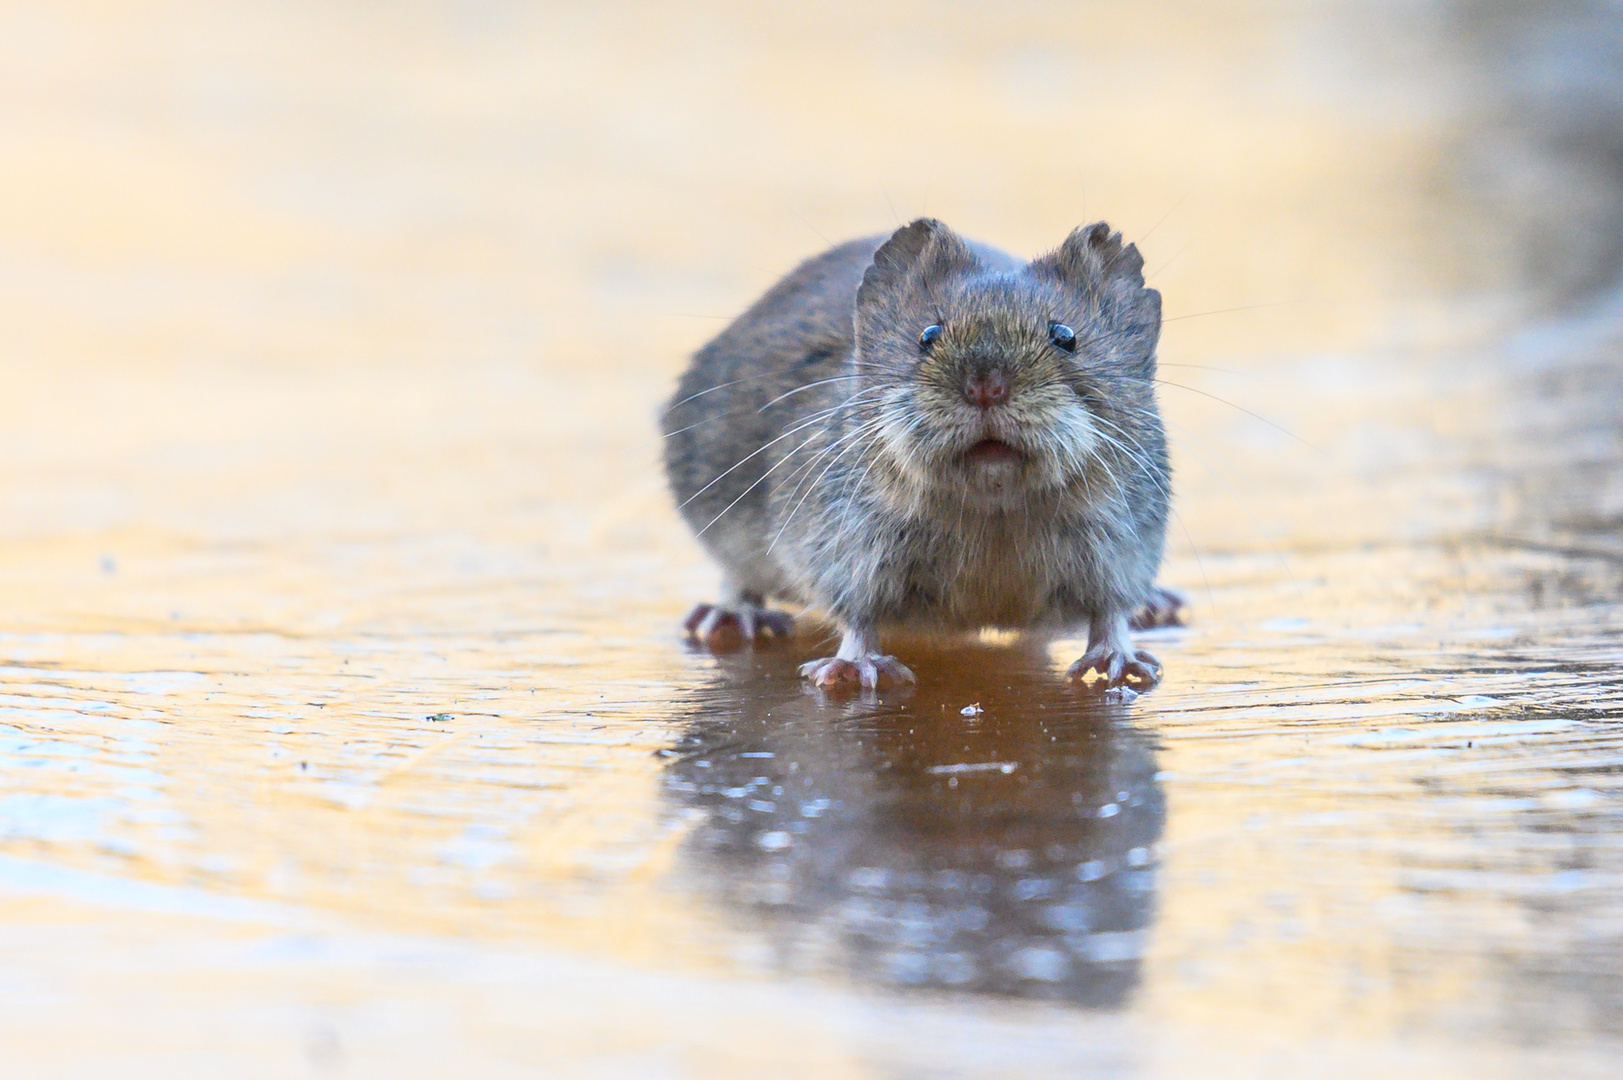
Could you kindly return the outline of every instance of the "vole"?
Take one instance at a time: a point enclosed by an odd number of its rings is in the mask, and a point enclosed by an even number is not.
[[[886,236],[849,241],[801,264],[696,354],[662,416],[667,476],[682,513],[723,570],[726,592],[718,604],[699,604],[684,625],[703,642],[790,634],[791,616],[764,606],[773,597],[823,609],[843,632],[835,656],[802,664],[801,674],[820,687],[916,682],[911,670],[879,647],[882,626],[956,632],[993,628],[1054,632],[1086,625],[1089,647],[1067,674],[1092,686],[1154,687],[1162,675],[1161,662],[1131,644],[1128,625],[1136,610],[1149,622],[1176,622],[1179,597],[1153,585],[1163,554],[1171,472],[1154,388],[1162,299],[1145,284],[1140,253],[1103,222],[1075,229],[1056,250],[1028,262],[962,237],[936,219],[919,219]]]

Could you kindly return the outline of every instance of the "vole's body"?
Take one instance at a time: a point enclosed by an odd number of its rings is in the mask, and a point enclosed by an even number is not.
[[[946,631],[1090,627],[1090,650],[1083,663],[1110,681],[1154,685],[1157,664],[1126,642],[1127,617],[1149,598],[1163,549],[1169,485],[1164,438],[1153,393],[1154,351],[1160,323],[1159,295],[1143,286],[1138,253],[1102,226],[1076,231],[1061,249],[1029,265],[992,248],[964,242],[939,222],[921,220],[891,236],[846,243],[798,267],[696,355],[663,419],[668,475],[682,511],[725,572],[729,595],[694,626],[703,636],[732,619],[748,637],[763,625],[786,630],[786,621],[763,611],[765,597],[779,597],[824,609],[846,632],[837,658],[806,666],[818,682],[912,677],[898,662],[878,654],[877,631],[888,624]],[[1071,352],[1056,346],[1056,334],[1075,328]]]

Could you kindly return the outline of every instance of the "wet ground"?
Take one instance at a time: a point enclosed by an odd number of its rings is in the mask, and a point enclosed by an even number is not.
[[[1614,1075],[1623,1045],[1623,308],[1618,289],[1623,34],[1605,5],[1126,9],[1032,3],[978,7],[513,8],[505,5],[0,8],[0,844],[0,1019],[9,1076],[1190,1077]],[[916,692],[826,701],[794,677],[822,633],[810,618],[792,646],[717,658],[684,646],[677,620],[717,582],[662,491],[653,414],[692,350],[798,258],[921,212],[1031,254],[1100,215],[1140,240],[1169,316],[1161,354],[1178,494],[1166,579],[1191,595],[1190,626],[1146,635],[1168,667],[1164,687],[1124,705],[1082,697],[1060,678],[1082,641],[898,642]]]

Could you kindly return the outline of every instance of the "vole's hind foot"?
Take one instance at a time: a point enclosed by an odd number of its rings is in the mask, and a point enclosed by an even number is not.
[[[1129,651],[1105,646],[1092,649],[1069,668],[1067,674],[1071,681],[1091,691],[1103,691],[1113,687],[1126,687],[1142,693],[1159,685],[1163,670],[1160,661],[1151,653],[1140,650]]]
[[[1131,618],[1130,623],[1131,629],[1138,631],[1184,625],[1182,610],[1187,605],[1187,597],[1177,590],[1158,585],[1151,589],[1143,604]]]
[[[800,666],[800,675],[822,689],[878,689],[916,683],[916,677],[912,671],[894,657],[886,655],[868,654],[856,660],[850,660],[837,657],[814,660]]]
[[[794,617],[787,612],[771,610],[750,604],[716,605],[701,603],[684,619],[683,626],[691,638],[712,651],[730,651],[751,643],[774,638],[786,639],[792,636]]]

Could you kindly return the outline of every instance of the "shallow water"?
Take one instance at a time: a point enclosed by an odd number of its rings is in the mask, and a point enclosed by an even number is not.
[[[1077,1076],[1610,1076],[1623,1045],[1623,313],[1614,282],[1623,47],[1605,7],[1446,5],[1422,10],[1169,6],[1144,12],[1034,3],[978,7],[597,7],[536,13],[500,4],[370,8],[6,6],[0,13],[0,279],[0,936],[0,1030],[19,1075]],[[716,582],[662,491],[653,414],[691,351],[799,257],[924,211],[1010,249],[1035,252],[1100,214],[1141,240],[1169,317],[1161,351],[1179,511],[1164,577],[1191,595],[1190,626],[1145,636],[1168,666],[1164,687],[1123,705],[1086,698],[1060,678],[1082,641],[898,641],[916,691],[830,701],[800,687],[794,665],[821,645],[810,619],[792,646],[714,658],[682,643],[677,619]]]

